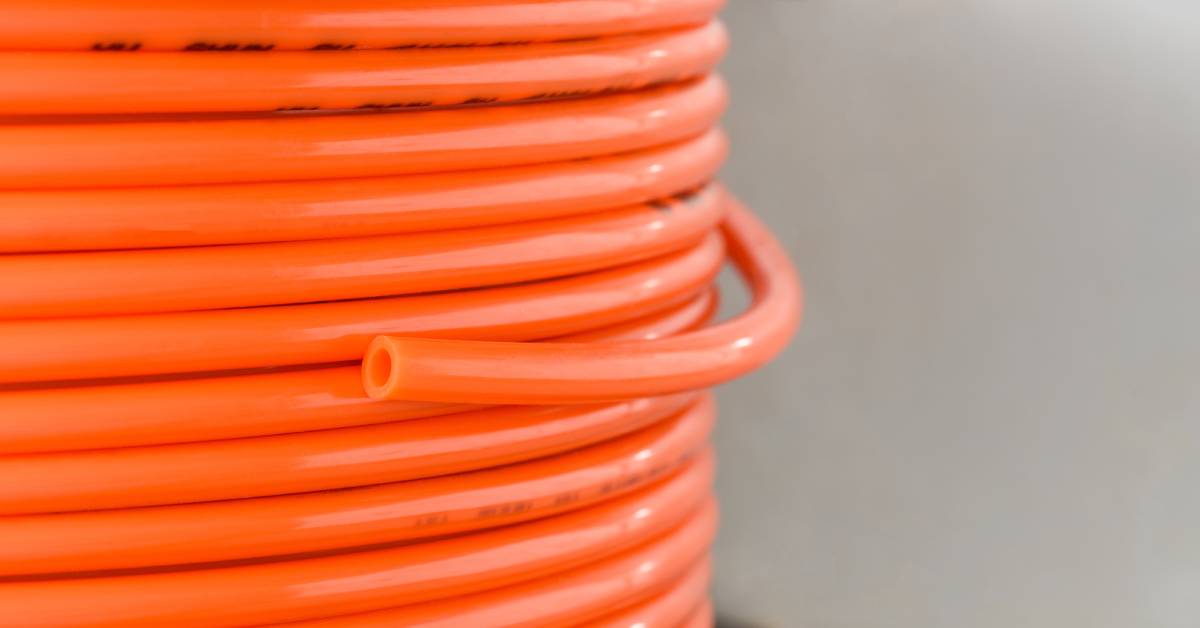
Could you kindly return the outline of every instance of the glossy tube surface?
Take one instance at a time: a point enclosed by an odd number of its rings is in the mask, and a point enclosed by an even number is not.
[[[627,493],[670,474],[702,454],[715,414],[710,398],[682,413],[629,435],[583,449],[523,463],[424,480],[284,496],[146,508],[0,517],[0,577],[21,574],[81,572],[220,561],[292,554],[435,537],[512,524],[581,508]]]
[[[191,248],[0,256],[0,277],[5,277],[0,295],[0,317],[30,318],[188,311],[345,300],[493,286],[578,274],[656,257],[694,245],[706,236],[722,217],[725,205],[724,192],[714,185],[683,199],[545,221],[422,234]]]
[[[540,407],[505,406],[421,420],[242,439],[143,447],[4,456],[0,461],[0,515],[121,508],[290,494],[425,478],[513,463],[562,452],[622,435],[670,417],[697,400],[693,394],[624,401],[616,404]]]
[[[385,113],[291,116],[275,114],[204,119],[177,119],[0,125],[0,189],[115,187],[363,177],[524,165],[598,156],[641,149],[694,137],[712,127],[726,104],[725,86],[719,78],[711,76],[696,81],[621,95],[513,106]]]
[[[316,365],[359,360],[372,337],[386,332],[455,338],[526,340],[582,332],[628,321],[676,306],[700,293],[714,278],[725,251],[719,238],[713,233],[693,248],[645,262],[556,280],[490,288],[389,298],[285,306],[148,315],[0,321],[0,380],[11,383],[93,379],[260,368],[281,365]],[[361,397],[361,383],[355,395]]]
[[[614,606],[636,603],[650,596],[661,594],[690,571],[705,571],[709,569],[708,558],[696,559],[712,540],[713,518],[703,513],[661,539],[618,557],[581,569],[528,583],[470,596],[370,613],[289,624],[317,628],[363,628],[397,625],[426,628],[455,628],[463,626],[487,626],[496,628],[574,625],[610,610]]]
[[[721,0],[410,0],[400,3],[390,0],[210,0],[173,0],[167,3],[150,0],[25,0],[5,2],[0,13],[0,48],[12,50],[88,50],[108,53],[176,50],[257,52],[312,49],[329,52],[394,47],[405,49],[427,46],[473,46],[522,45],[528,42],[592,38],[705,22],[720,8]]]
[[[350,366],[248,375],[140,381],[134,383],[57,386],[0,391],[0,454],[124,447],[239,438],[374,424],[450,414],[476,408],[470,405],[371,400],[362,393],[359,366]],[[681,305],[625,323],[551,340],[556,341],[605,341],[650,339],[668,336],[705,325],[715,312],[717,301],[715,290],[707,290]]]
[[[716,129],[695,138],[642,151],[582,160],[475,171],[339,180],[111,189],[0,191],[0,252],[22,252],[149,248],[320,239],[455,229],[554,218],[643,203],[695,188],[713,178],[726,153],[727,139]]]
[[[589,509],[498,530],[416,545],[405,545],[322,557],[203,570],[88,578],[0,582],[0,607],[27,626],[227,626],[290,621],[349,614],[456,596],[534,579],[615,555],[648,541],[689,519],[714,508],[708,495],[712,467],[697,463],[661,484]]]
[[[374,398],[469,403],[576,403],[693,390],[721,383],[765,363],[786,345],[800,317],[800,287],[783,249],[753,215],[741,207],[732,210],[723,228],[731,256],[752,288],[753,300],[750,311],[726,323],[674,337],[644,342],[597,345],[582,343],[512,343],[379,337],[369,346],[363,364],[364,388]]]
[[[707,593],[710,583],[709,563],[705,562],[698,565],[688,572],[664,592],[654,598],[597,620],[581,624],[593,628],[690,628],[695,625],[711,627],[711,611],[707,599]]]
[[[716,22],[697,28],[611,38],[520,46],[393,51],[360,51],[353,54],[331,54],[321,51],[262,54],[199,54],[187,52],[151,54],[37,53],[0,52],[0,115],[220,112],[335,109],[384,110],[545,100],[626,91],[699,76],[711,70],[724,51],[727,36]]]

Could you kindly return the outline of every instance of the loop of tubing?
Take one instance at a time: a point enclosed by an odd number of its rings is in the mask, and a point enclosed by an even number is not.
[[[77,317],[237,308],[438,292],[525,282],[585,273],[648,259],[693,246],[715,227],[726,208],[722,189],[714,184],[687,196],[643,205],[549,220],[451,231],[311,241],[146,250],[14,255],[0,255],[0,318],[30,318]]]
[[[706,624],[702,622],[712,611],[708,607],[707,592],[711,583],[710,564],[704,562],[691,569],[665,591],[657,596],[593,621],[579,624],[588,628],[689,628],[698,623],[706,628],[711,628],[711,621]]]
[[[693,29],[591,40],[506,47],[400,51],[358,51],[347,55],[318,52],[278,52],[242,55],[178,53],[129,55],[82,52],[0,52],[0,115],[243,112],[286,110],[385,110],[534,101],[627,91],[703,75],[712,69],[725,51],[727,37],[718,21]]]
[[[619,496],[666,476],[700,454],[716,414],[711,399],[706,397],[685,412],[629,435],[572,452],[501,467],[429,479],[295,495],[142,508],[0,517],[0,577],[27,574],[86,572],[170,565],[175,566],[297,554],[428,538],[509,525],[589,506]]]
[[[383,113],[283,115],[275,114],[231,118],[8,124],[0,127],[0,189],[109,187],[327,179],[393,175],[512,166],[600,156],[652,147],[700,135],[712,127],[726,104],[725,84],[711,75],[701,80],[620,95],[509,106]]]
[[[477,470],[563,452],[619,436],[672,417],[697,401],[695,393],[632,400],[613,404],[560,406],[503,406],[432,418],[337,429],[229,440],[115,449],[97,449],[58,453],[13,455],[0,458],[0,515],[124,508],[281,495],[403,481]]]
[[[273,183],[75,190],[0,191],[0,253],[151,248],[319,239],[444,230],[547,219],[652,201],[702,185],[713,178],[727,151],[727,139],[715,128],[695,138],[647,150],[587,160],[485,170],[390,177]]]
[[[366,425],[445,415],[476,408],[464,405],[371,400],[362,393],[359,365],[342,367],[222,377],[0,391],[0,454],[126,447],[238,438]],[[648,340],[680,333],[704,325],[715,312],[718,298],[714,289],[708,289],[679,306],[623,323],[564,337],[559,339],[593,341]]]
[[[713,517],[714,504],[708,495],[712,474],[711,460],[697,460],[672,478],[639,492],[568,514],[446,540],[291,561],[188,571],[158,572],[109,577],[0,582],[0,603],[7,620],[24,627],[100,626],[196,626],[213,627],[284,622],[352,614],[468,594],[536,579],[607,558],[652,540],[694,517]]]
[[[735,203],[729,210],[723,229],[730,256],[752,291],[752,307],[737,318],[715,326],[667,338],[637,343],[548,343],[476,341],[383,336],[372,341],[363,360],[364,388],[372,398],[456,403],[549,404],[593,402],[698,389],[725,382],[765,363],[786,345],[800,318],[801,296],[800,284],[784,250],[764,225],[745,208]]]
[[[708,287],[680,306],[633,320],[588,331],[546,339],[547,342],[604,342],[653,340],[671,336],[687,331],[691,331],[708,325],[716,314],[719,303],[719,292],[715,284]]]
[[[712,17],[722,5],[721,0],[435,0],[250,0],[173,0],[167,3],[150,0],[44,0],[6,1],[0,11],[0,50],[88,50],[113,54],[146,51],[251,52],[294,50],[342,51],[359,49],[521,45],[533,42],[591,38],[702,23]]]
[[[622,556],[564,574],[498,590],[455,599],[363,614],[286,624],[298,628],[376,628],[380,626],[404,626],[408,628],[461,628],[465,626],[487,626],[493,628],[510,628],[518,626],[575,626],[610,611],[615,606],[626,606],[663,593],[678,585],[688,574],[709,572],[709,558],[701,555],[706,548],[693,545],[711,543],[714,530],[711,522],[699,516],[664,537]]]
[[[10,384],[245,369],[286,365],[313,365],[359,360],[372,337],[386,332],[441,337],[506,340],[527,340],[575,333],[629,321],[676,306],[698,294],[714,278],[725,252],[718,235],[711,234],[693,248],[659,258],[609,270],[548,281],[491,288],[389,298],[287,306],[146,315],[0,321],[0,381]],[[0,386],[0,407],[5,392]]]

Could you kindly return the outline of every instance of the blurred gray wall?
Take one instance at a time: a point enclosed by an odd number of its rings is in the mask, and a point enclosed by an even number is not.
[[[726,122],[735,146],[725,179],[778,230],[806,279],[808,304],[805,324],[791,350],[774,365],[723,390],[719,441],[723,519],[715,591],[720,613],[748,625],[826,628],[1190,628],[1200,625],[1200,157],[1200,2],[1187,0],[734,0],[725,13],[734,44],[725,69],[735,100]]]

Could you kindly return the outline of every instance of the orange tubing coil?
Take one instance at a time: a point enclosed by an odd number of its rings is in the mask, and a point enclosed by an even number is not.
[[[575,626],[693,628],[712,625],[709,548],[716,531],[711,434],[717,411],[709,388],[761,366],[784,348],[800,319],[800,284],[780,244],[715,178],[727,149],[718,123],[726,88],[712,70],[727,46],[716,0],[259,0],[194,2],[52,0],[0,6],[0,308],[0,617],[16,626]],[[728,258],[753,293],[747,312],[718,323],[715,276]]]

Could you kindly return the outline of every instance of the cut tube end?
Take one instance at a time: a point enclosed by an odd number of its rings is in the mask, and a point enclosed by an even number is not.
[[[372,340],[364,355],[362,373],[363,387],[368,396],[373,399],[387,399],[398,383],[399,373],[397,366],[399,362],[399,351],[395,343],[389,338],[385,336],[379,336]]]

